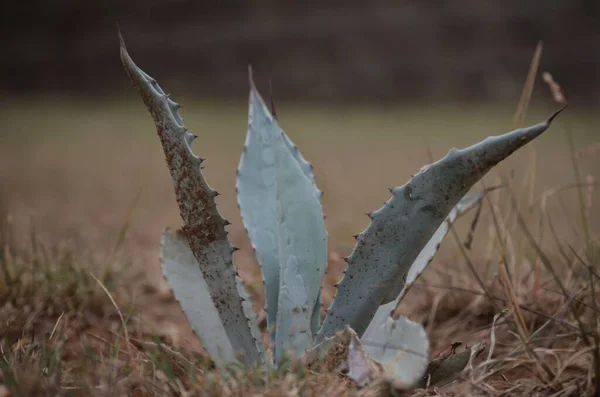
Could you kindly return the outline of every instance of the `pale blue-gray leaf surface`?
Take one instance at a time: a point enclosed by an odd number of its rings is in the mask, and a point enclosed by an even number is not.
[[[243,221],[262,270],[265,286],[267,313],[267,324],[275,350],[275,355],[279,360],[284,351],[277,350],[284,346],[291,348],[293,339],[295,352],[300,355],[319,326],[319,304],[321,283],[327,263],[327,239],[320,200],[321,192],[317,189],[312,172],[312,167],[301,155],[298,149],[280,128],[277,122],[266,107],[250,77],[249,125],[244,149],[239,164],[237,180],[238,201]],[[305,324],[307,316],[309,323]]]
[[[359,387],[363,387],[367,385],[379,374],[374,372],[369,356],[364,350],[359,338],[353,330],[350,335],[350,341],[348,345],[347,370],[347,376],[355,382]]]
[[[140,94],[154,120],[172,178],[181,216],[184,222],[183,228],[190,247],[196,259],[228,338],[236,355],[242,355],[242,361],[248,364],[264,361],[243,307],[243,299],[238,292],[237,272],[232,261],[232,254],[234,250],[229,241],[225,227],[228,223],[219,213],[214,199],[217,194],[205,181],[200,169],[201,159],[192,153],[190,145],[195,136],[189,133],[178,112],[180,106],[167,96],[154,79],[137,67],[130,57],[121,36],[121,60],[130,79]]]
[[[349,324],[361,336],[381,305],[391,302],[399,295],[405,284],[403,280],[412,264],[451,210],[476,182],[486,174],[490,169],[515,151],[541,134],[548,128],[556,114],[546,121],[527,128],[522,128],[500,136],[490,137],[475,145],[462,150],[452,149],[446,157],[422,169],[403,186],[392,188],[392,197],[378,210],[370,214],[371,222],[367,229],[357,235],[357,244],[349,257],[346,272],[338,286],[336,294],[322,327],[317,336],[317,342]]]
[[[221,321],[217,310],[212,301],[209,290],[195,257],[190,249],[186,238],[182,231],[178,230],[174,232],[166,228],[161,239],[161,249],[160,260],[163,275],[186,316],[193,330],[201,341],[204,347],[219,369],[225,369],[227,365],[237,361],[229,339]]]
[[[429,342],[426,333],[421,324],[413,322],[403,316],[398,319],[394,319],[388,316],[382,327],[382,331],[378,335],[379,339],[375,340],[361,338],[361,343],[368,356],[382,365],[385,370],[386,377],[398,388],[406,388],[418,382],[424,376],[429,360]]]

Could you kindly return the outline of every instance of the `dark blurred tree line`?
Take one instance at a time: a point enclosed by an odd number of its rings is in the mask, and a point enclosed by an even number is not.
[[[31,93],[54,91],[94,96],[121,93],[125,78],[118,59],[117,22],[121,29],[134,59],[171,91],[211,97],[239,98],[247,92],[247,65],[252,64],[260,86],[272,81],[276,97],[332,101],[394,101],[455,100],[516,101],[538,39],[544,42],[541,69],[552,73],[571,99],[591,105],[600,103],[600,0],[510,0],[496,1],[474,0],[382,0],[360,1],[307,0],[294,2],[267,0],[218,0],[202,1],[180,0],[107,0],[92,2],[77,0],[34,1],[5,3],[3,30],[0,94]],[[538,78],[537,90],[545,89]]]

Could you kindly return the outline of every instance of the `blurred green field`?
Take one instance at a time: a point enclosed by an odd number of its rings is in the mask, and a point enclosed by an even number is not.
[[[58,240],[65,236],[101,250],[110,245],[138,191],[142,189],[131,228],[130,241],[144,260],[155,261],[162,227],[180,225],[170,179],[150,115],[132,88],[124,99],[109,101],[51,97],[1,101],[0,118],[3,122],[0,150],[2,193],[0,197],[18,224],[26,230],[32,222],[45,237]],[[277,103],[279,123],[314,165],[318,184],[325,193],[323,200],[332,245],[344,251],[351,247],[352,236],[368,224],[363,214],[379,207],[388,197],[387,187],[403,184],[432,158],[439,159],[452,147],[465,147],[486,137],[510,131],[514,107],[490,107],[470,105],[439,105],[428,107],[335,106]],[[245,246],[246,238],[240,223],[234,190],[236,169],[246,133],[247,105],[244,101],[233,103],[216,103],[190,98],[175,97],[183,106],[182,114],[190,130],[200,136],[192,146],[197,155],[206,158],[205,175],[210,185],[222,194],[218,201],[221,210],[232,223],[232,237],[236,245]],[[507,160],[484,179],[489,186],[513,172],[516,192],[524,186],[537,198],[547,189],[573,182],[573,170],[565,133],[571,131],[577,147],[587,147],[596,141],[598,116],[573,109],[565,111],[545,134]],[[549,106],[529,109],[528,125],[544,120],[556,107]],[[589,155],[581,159],[584,174],[600,170],[598,156]],[[577,213],[575,190],[562,193],[570,216]]]
[[[456,104],[449,103],[420,105],[338,104],[333,105],[286,102],[277,102],[277,113],[283,126],[299,143],[314,144],[317,138],[319,143],[336,144],[383,141],[423,145],[428,139],[432,145],[464,145],[477,138],[510,130],[515,109],[514,105]],[[151,120],[143,113],[145,109],[132,87],[123,87],[132,91],[117,100],[92,99],[88,98],[43,96],[30,98],[0,98],[0,114],[4,127],[0,134],[3,145],[27,143],[37,139],[56,141],[86,138],[100,134],[106,137],[116,136],[127,139],[154,138],[146,129],[152,127]],[[219,140],[241,144],[238,140],[244,138],[247,119],[247,103],[245,97],[236,102],[211,101],[187,97],[180,97],[174,94],[174,99],[183,105],[182,113],[189,128],[196,131],[211,142]],[[578,139],[593,140],[596,135],[594,126],[600,121],[600,115],[592,109],[579,109],[572,105],[557,122],[563,126],[567,123],[574,130]],[[530,124],[544,119],[558,108],[555,104],[547,104],[529,108],[527,119]],[[542,139],[553,143],[557,137],[562,142],[563,137],[555,131]]]

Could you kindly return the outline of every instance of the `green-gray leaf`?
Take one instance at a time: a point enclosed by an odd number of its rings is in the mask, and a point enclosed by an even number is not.
[[[409,269],[403,289],[397,298],[393,301],[379,307],[376,313],[362,337],[368,340],[381,340],[383,337],[382,332],[384,332],[386,322],[405,295],[432,260],[450,229],[450,228],[457,218],[467,212],[481,202],[484,193],[479,192],[474,194],[466,196],[454,207],[419,254]]]
[[[426,333],[421,324],[410,321],[405,316],[396,320],[388,316],[376,340],[361,338],[361,342],[364,350],[368,356],[382,365],[389,380],[398,388],[406,388],[418,382],[423,376],[427,368],[429,357],[429,343]]]
[[[548,120],[528,128],[522,128],[500,136],[490,137],[475,145],[462,150],[452,149],[447,156],[437,162],[425,167],[406,184],[392,189],[392,197],[378,210],[371,214],[371,224],[357,236],[357,244],[349,257],[347,270],[338,287],[336,295],[317,338],[317,342],[348,324],[361,336],[381,305],[391,302],[400,294],[405,284],[403,280],[412,264],[451,210],[477,181],[481,179],[490,169],[515,151],[541,134],[547,129],[558,112]]]
[[[181,230],[173,232],[167,228],[163,233],[161,241],[161,248],[160,261],[163,274],[176,299],[182,308],[193,330],[198,337],[218,368],[223,369],[229,364],[237,361],[233,348],[221,321],[218,312],[213,303],[207,286],[197,261],[189,247],[187,239]]]
[[[250,78],[251,82],[248,131],[244,151],[240,160],[237,181],[238,202],[243,220],[262,270],[266,290],[267,322],[277,362],[283,357],[284,349],[293,347],[295,355],[301,355],[309,344],[319,325],[319,302],[321,283],[327,265],[327,239],[320,200],[321,193],[316,186],[310,164],[305,161],[298,150],[280,128],[268,110]]]
[[[178,111],[180,106],[167,96],[154,79],[137,67],[128,54],[121,36],[121,60],[130,79],[140,94],[154,120],[172,178],[181,216],[184,222],[183,228],[191,249],[199,265],[222,324],[236,354],[242,354],[244,362],[248,364],[263,360],[243,307],[243,299],[238,292],[237,273],[232,261],[232,254],[234,250],[229,241],[225,226],[229,223],[220,215],[214,200],[217,194],[206,182],[200,170],[201,159],[192,153],[190,146],[195,136],[189,133]]]

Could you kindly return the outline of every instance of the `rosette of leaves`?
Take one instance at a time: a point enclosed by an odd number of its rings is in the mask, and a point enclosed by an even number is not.
[[[342,361],[357,384],[366,384],[373,372],[365,369],[366,362],[380,368],[396,383],[406,386],[420,382],[428,366],[429,342],[422,326],[403,317],[393,318],[392,312],[407,290],[431,261],[453,222],[482,199],[482,193],[465,196],[474,184],[499,162],[546,130],[555,115],[544,122],[485,140],[463,150],[452,149],[443,159],[424,167],[405,184],[391,189],[391,196],[380,209],[370,213],[371,224],[356,236],[357,244],[347,260],[348,265],[325,319],[321,319],[321,285],[327,264],[327,235],[320,198],[321,192],[316,185],[312,167],[281,128],[263,101],[250,76],[249,119],[246,139],[237,174],[237,197],[243,221],[262,271],[266,297],[266,315],[270,344],[264,347],[247,293],[233,263],[234,248],[230,243],[226,229],[229,224],[219,213],[214,199],[218,194],[206,182],[201,171],[203,160],[192,152],[191,145],[196,136],[188,131],[178,111],[180,106],[165,93],[155,80],[134,64],[121,37],[121,57],[125,70],[152,115],[173,181],[183,225],[178,231],[164,230],[161,247],[161,267],[166,280],[196,333],[218,368],[224,369],[232,363],[277,365],[287,356],[312,360],[325,356],[336,342],[345,341],[348,353]]]

